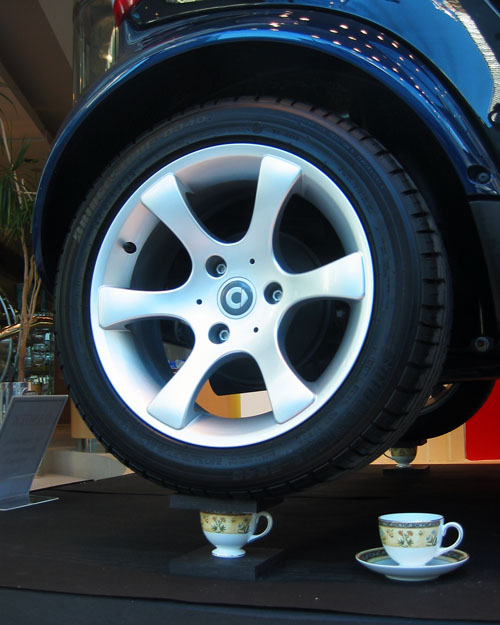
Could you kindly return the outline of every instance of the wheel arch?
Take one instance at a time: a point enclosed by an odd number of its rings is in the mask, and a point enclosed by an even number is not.
[[[301,11],[300,29],[291,23],[276,29],[280,13],[276,10],[258,14],[204,31],[176,31],[175,40],[155,46],[112,70],[77,105],[59,134],[43,173],[36,204],[34,222],[34,247],[40,270],[49,289],[53,284],[59,253],[73,217],[87,190],[106,167],[127,144],[167,116],[207,100],[234,95],[270,95],[308,101],[350,116],[373,134],[402,160],[415,161],[403,164],[428,173],[429,192],[451,193],[453,202],[438,202],[442,222],[453,211],[456,232],[449,233],[451,238],[465,228],[470,232],[474,225],[466,200],[468,195],[496,196],[500,191],[498,175],[465,104],[461,109],[451,89],[401,41],[354,20],[312,11]],[[475,174],[484,170],[492,174],[486,183],[479,183]],[[430,165],[427,145],[431,145],[433,154],[438,155]],[[476,257],[481,258],[479,239],[472,243],[478,246]],[[364,44],[352,40],[354,30]]]

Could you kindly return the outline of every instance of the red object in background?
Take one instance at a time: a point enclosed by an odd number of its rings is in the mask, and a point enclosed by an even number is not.
[[[121,23],[125,14],[133,7],[138,4],[140,0],[113,0],[113,9],[117,26],[119,26]]]
[[[479,411],[470,419],[465,423],[465,455],[468,460],[500,460],[500,382],[497,381],[489,398]]]

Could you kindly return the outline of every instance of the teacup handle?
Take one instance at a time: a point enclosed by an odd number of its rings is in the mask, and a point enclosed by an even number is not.
[[[252,542],[258,539],[263,537],[269,533],[271,529],[273,524],[273,520],[271,515],[268,512],[264,511],[256,514],[256,522],[255,527],[257,527],[260,518],[264,516],[267,520],[267,526],[264,531],[258,534],[254,534],[249,538],[248,543]]]
[[[459,523],[453,522],[449,522],[443,525],[443,538],[449,528],[453,527],[457,530],[458,534],[458,538],[452,545],[445,547],[439,549],[437,555],[441,555],[457,547],[461,543],[464,534],[463,529]]]

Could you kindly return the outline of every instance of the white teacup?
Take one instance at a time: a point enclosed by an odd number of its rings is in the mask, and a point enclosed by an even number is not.
[[[463,539],[463,529],[460,524],[453,522],[444,523],[444,518],[440,514],[420,513],[396,513],[379,516],[379,530],[382,544],[389,557],[399,564],[406,566],[418,566],[425,565],[435,557],[443,554],[457,547]],[[458,538],[451,546],[441,547],[443,537],[451,526],[458,531]]]
[[[216,547],[212,552],[213,556],[224,558],[237,558],[245,555],[245,550],[241,548],[247,544],[265,536],[269,533],[272,527],[273,523],[271,515],[267,512],[251,513],[231,513],[225,514],[201,511],[200,513],[202,530],[206,538],[210,542]],[[258,522],[261,517],[267,518],[267,526],[265,530],[259,534],[255,534],[256,529]]]
[[[390,455],[386,456],[392,460],[397,463],[397,468],[409,468],[411,463],[415,459],[417,452],[417,447],[407,447],[403,448],[399,447],[400,448],[390,448]]]

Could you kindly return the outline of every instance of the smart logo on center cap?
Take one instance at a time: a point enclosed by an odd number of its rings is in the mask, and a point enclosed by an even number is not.
[[[255,295],[253,286],[246,280],[240,278],[228,281],[222,288],[219,293],[219,305],[222,311],[227,315],[231,317],[240,317],[246,315],[253,307],[255,303]]]

